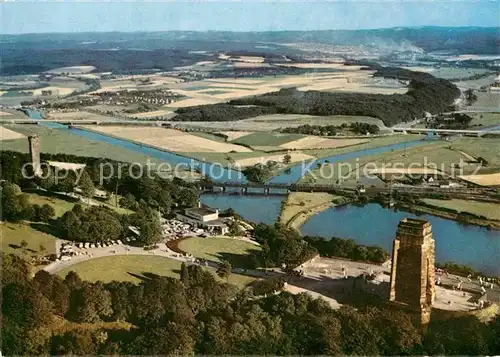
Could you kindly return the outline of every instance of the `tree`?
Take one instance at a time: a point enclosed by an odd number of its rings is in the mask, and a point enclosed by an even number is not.
[[[197,193],[194,189],[190,188],[182,188],[177,195],[176,200],[177,204],[179,208],[183,208],[196,207],[198,204],[199,198]]]
[[[72,294],[69,316],[75,321],[80,322],[91,322],[89,323],[97,322],[102,317],[110,316],[113,312],[111,306],[111,295],[109,291],[105,289],[103,285],[98,283],[92,284],[87,282],[83,282],[81,287]]]
[[[56,177],[55,183],[52,187],[52,190],[58,191],[62,192],[66,194],[73,192],[74,190],[76,178],[74,171],[63,171],[64,175],[61,179]]]
[[[25,197],[20,194],[20,190],[18,186],[9,182],[4,182],[1,188],[1,215],[2,215],[1,219],[11,221],[17,221],[21,220],[25,218],[26,204],[26,198],[21,199],[21,197]]]
[[[131,224],[135,226],[139,229],[140,235],[138,241],[145,245],[152,245],[158,243],[161,238],[161,229],[160,222],[157,211],[147,205],[143,203],[144,204],[140,204],[136,212],[130,216],[130,220]]]
[[[78,187],[80,188],[82,196],[87,198],[88,202],[89,203],[95,192],[95,188],[93,183],[87,171],[83,170],[81,174],[80,179],[78,183]]]
[[[40,216],[38,217],[41,222],[48,222],[54,217],[56,213],[54,207],[48,204],[45,204],[40,207],[38,215]]]
[[[285,164],[290,164],[291,162],[292,157],[290,157],[292,156],[288,153],[284,155],[283,162]]]
[[[229,231],[229,235],[234,236],[241,236],[243,233],[243,231],[240,226],[236,220],[231,220],[227,223],[228,225]]]
[[[134,210],[136,209],[138,204],[135,198],[131,193],[127,193],[124,197],[121,198],[119,202],[120,206],[126,208]]]
[[[232,266],[231,265],[228,261],[224,260],[219,264],[219,265],[216,272],[219,277],[224,279],[225,278],[228,280],[232,270]]]
[[[85,242],[90,242],[94,243],[120,239],[125,228],[122,224],[121,217],[119,214],[105,206],[91,206],[84,210],[76,209],[67,212],[58,220],[58,224],[66,238],[70,240]]]

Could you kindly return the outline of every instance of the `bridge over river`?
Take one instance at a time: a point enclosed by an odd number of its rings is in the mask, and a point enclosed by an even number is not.
[[[455,135],[459,135],[479,137],[488,134],[488,135],[493,134],[500,135],[500,130],[493,129],[491,130],[480,130],[458,129],[441,129],[419,128],[391,128],[395,132],[411,133],[424,134],[431,133],[436,134]]]
[[[357,187],[342,185],[330,185],[307,183],[276,183],[268,182],[262,183],[230,181],[220,182],[205,183],[200,189],[207,193],[221,193],[262,194],[267,195],[286,194],[290,192],[322,192],[352,195],[356,193],[362,192],[368,195],[375,195],[379,193],[388,193],[392,191],[407,193],[426,195],[439,193],[444,194],[454,198],[486,198],[498,194],[496,189],[488,188],[450,188],[431,186],[412,186],[394,185],[391,187],[366,187],[361,190]]]

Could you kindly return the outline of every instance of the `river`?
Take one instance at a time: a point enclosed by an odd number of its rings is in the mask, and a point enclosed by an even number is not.
[[[314,216],[305,223],[301,230],[303,234],[331,237],[335,236],[344,238],[349,237],[362,244],[381,246],[390,251],[399,219],[406,217],[416,217],[412,214],[385,209],[376,204],[369,204],[363,207],[349,206],[329,209]],[[454,221],[427,215],[422,216],[431,222],[436,242],[436,262],[451,261],[491,273],[500,274],[500,232],[487,229],[483,227],[461,225]],[[250,221],[270,224],[276,221],[280,211],[281,203],[285,196],[204,195],[200,198],[202,203],[222,210],[231,207],[244,218]],[[64,125],[47,121],[41,124],[50,128],[69,131],[75,135],[83,136],[91,140],[103,141],[133,151],[163,160],[172,164],[181,163],[198,166],[204,170],[211,165],[167,152],[142,146],[131,142],[79,129],[69,129]],[[371,155],[424,144],[424,141],[413,141],[338,155],[316,160],[309,167],[314,168],[318,162],[337,162],[367,155]],[[298,181],[303,175],[303,165],[296,165],[289,174],[283,173],[269,180],[274,183],[292,183]],[[218,175],[210,175],[210,170],[204,171],[216,180],[246,180],[233,170],[215,167],[214,172]],[[36,111],[28,111],[32,119],[41,119],[40,113]]]
[[[356,242],[367,245],[379,245],[387,250],[391,251],[398,223],[402,218],[407,217],[419,218],[427,220],[431,223],[436,246],[436,262],[452,261],[459,264],[464,264],[492,274],[500,275],[500,230],[489,230],[482,227],[470,225],[463,225],[454,221],[430,215],[417,215],[406,212],[393,210],[384,208],[377,204],[372,203],[364,206],[347,206],[330,208],[312,217],[301,227],[301,233],[305,235],[315,235],[329,237],[353,238]]]

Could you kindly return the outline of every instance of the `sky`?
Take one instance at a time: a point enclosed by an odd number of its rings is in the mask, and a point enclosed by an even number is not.
[[[500,0],[457,1],[401,0],[369,0],[365,1],[349,0],[329,2],[322,1],[278,2],[262,1],[177,1],[111,1],[105,0],[84,2],[75,0],[53,1],[0,0],[0,25],[2,34],[61,32],[114,31],[132,32],[137,31],[171,31],[175,30],[196,31],[218,30],[231,31],[319,30],[338,29],[365,29],[410,26],[473,26],[500,27]]]

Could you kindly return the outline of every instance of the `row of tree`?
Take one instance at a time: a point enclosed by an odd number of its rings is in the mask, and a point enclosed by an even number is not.
[[[323,299],[315,299],[306,294],[295,295],[283,292],[266,297],[256,295],[251,289],[239,291],[227,283],[218,282],[213,274],[198,266],[182,266],[180,279],[151,276],[136,285],[128,282],[94,283],[83,281],[71,271],[64,279],[40,270],[32,279],[29,264],[16,256],[2,254],[3,285],[2,294],[2,352],[6,355],[193,355],[221,355],[225,354],[242,355],[425,355],[433,354],[458,355],[494,355],[500,353],[500,318],[496,317],[490,323],[482,323],[472,315],[432,320],[426,335],[422,336],[411,315],[391,307],[345,307],[334,311]],[[71,329],[60,329],[61,318],[73,322]],[[116,322],[113,329],[108,329],[103,322]],[[273,285],[283,285],[278,281],[272,280]]]
[[[333,237],[327,239],[323,237],[315,236],[304,236],[303,239],[309,244],[316,249],[321,256],[328,257],[339,257],[357,261],[364,261],[376,263],[382,263],[389,259],[389,253],[382,248],[377,246],[368,246],[357,244],[353,239],[345,239]]]
[[[352,260],[379,263],[383,263],[389,258],[389,254],[383,248],[376,246],[368,246],[357,244],[353,239],[345,239],[333,237],[328,239],[317,236],[307,236],[301,237],[299,232],[295,229],[287,227],[281,224],[270,225],[264,224],[258,224],[254,229],[254,239],[262,245],[262,251],[253,253],[255,265],[269,267],[282,267],[283,265],[289,269],[293,269],[318,254],[325,257],[338,257]]]
[[[378,134],[380,130],[378,126],[374,124],[364,123],[360,122],[356,122],[349,125],[345,123],[339,126],[331,125],[313,125],[307,124],[296,127],[288,127],[281,129],[281,132],[286,133],[293,133],[309,135],[330,136],[334,136],[341,131],[347,129],[352,132],[356,134],[362,135],[371,134]]]

